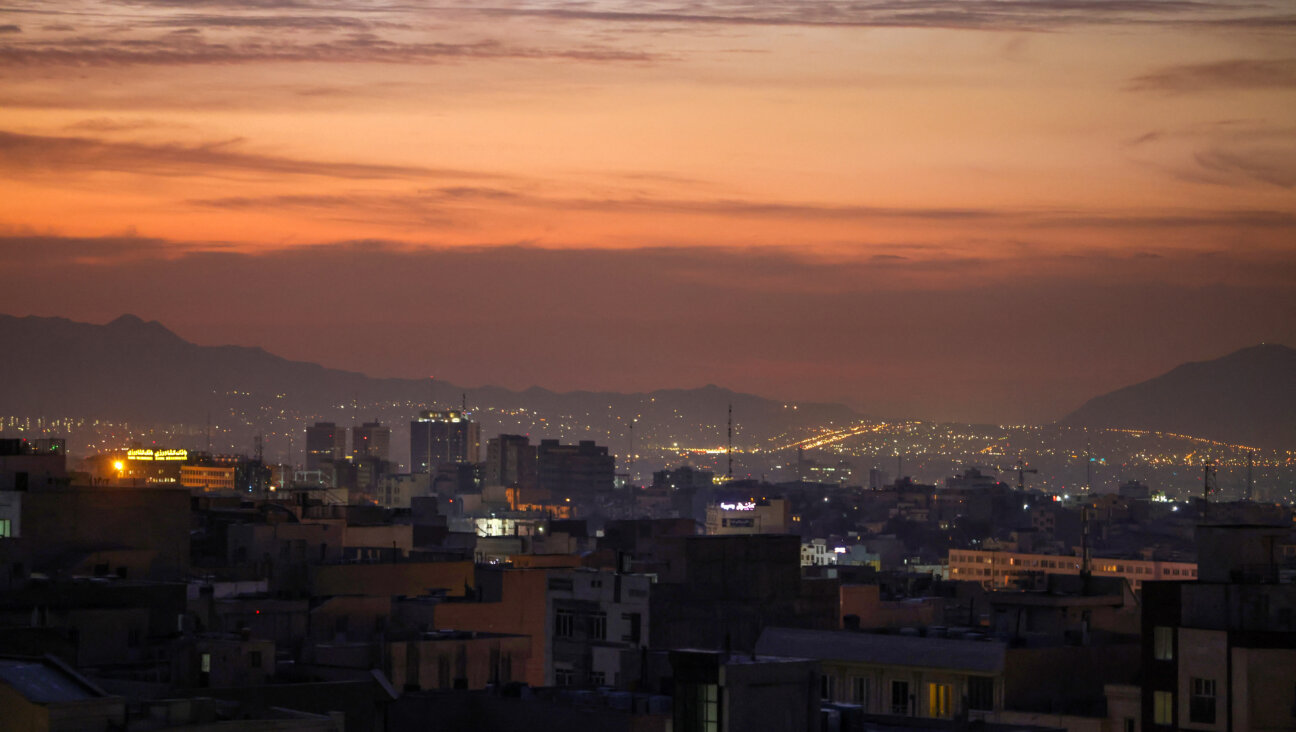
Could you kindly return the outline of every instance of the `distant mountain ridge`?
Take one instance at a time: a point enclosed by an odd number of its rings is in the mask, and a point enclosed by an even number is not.
[[[137,423],[202,425],[210,414],[219,421],[228,414],[264,415],[268,423],[284,413],[340,420],[379,418],[400,431],[432,397],[429,380],[380,378],[282,358],[260,348],[236,346],[202,346],[186,341],[159,323],[126,314],[102,326],[60,318],[0,316],[0,344],[6,351],[0,370],[0,415],[74,416]],[[626,424],[639,415],[640,436],[674,434],[693,443],[720,444],[729,403],[746,437],[764,440],[793,426],[853,422],[861,415],[839,404],[800,403],[794,411],[781,402],[710,385],[694,389],[671,389],[639,394],[582,391],[559,393],[534,386],[521,392],[493,386],[466,389],[438,379],[434,388],[441,406],[458,405],[461,394],[483,419],[483,439],[495,434],[487,409],[525,410],[551,415],[588,415],[587,433],[544,434],[567,439],[626,434]],[[360,414],[348,408],[352,402],[363,405]]]
[[[1264,448],[1296,449],[1296,349],[1277,344],[1263,344],[1240,350],[1215,360],[1183,364],[1160,376],[1092,399],[1061,420],[1062,424],[1095,428],[1127,428],[1171,432]]]

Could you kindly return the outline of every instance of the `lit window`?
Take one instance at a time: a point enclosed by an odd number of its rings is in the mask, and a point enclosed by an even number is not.
[[[1174,696],[1172,692],[1164,691],[1153,691],[1153,720],[1156,725],[1168,725],[1172,724],[1173,714]]]
[[[928,717],[947,718],[953,715],[951,686],[947,684],[929,683],[928,688]]]

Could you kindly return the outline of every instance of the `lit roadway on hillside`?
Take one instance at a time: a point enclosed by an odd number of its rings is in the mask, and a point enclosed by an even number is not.
[[[874,425],[863,424],[840,430],[827,431],[815,436],[775,449],[812,449],[835,443],[867,433],[880,433],[887,425],[882,424]]]

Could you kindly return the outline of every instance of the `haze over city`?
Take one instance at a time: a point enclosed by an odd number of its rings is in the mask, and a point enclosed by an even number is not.
[[[278,355],[381,376],[438,377],[461,384],[633,391],[714,383],[775,398],[831,400],[883,417],[1046,423],[1097,394],[1261,342],[1296,344],[1295,19],[1285,2],[907,3],[452,3],[427,9],[403,4],[218,0],[211,2],[15,2],[0,12],[0,312],[106,322],[128,312],[159,321],[194,343],[259,345]]]

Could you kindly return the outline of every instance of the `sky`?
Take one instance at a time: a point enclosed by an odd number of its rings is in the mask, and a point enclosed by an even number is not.
[[[381,376],[436,377],[456,384],[631,391],[715,384],[777,398],[844,402],[872,416],[1013,423],[1054,421],[1095,395],[1259,342],[1296,344],[1296,10],[1286,0],[984,0],[451,2],[440,4],[322,0],[12,0],[0,6],[0,312],[106,322],[126,312],[160,322],[194,343],[256,345],[283,356]]]

